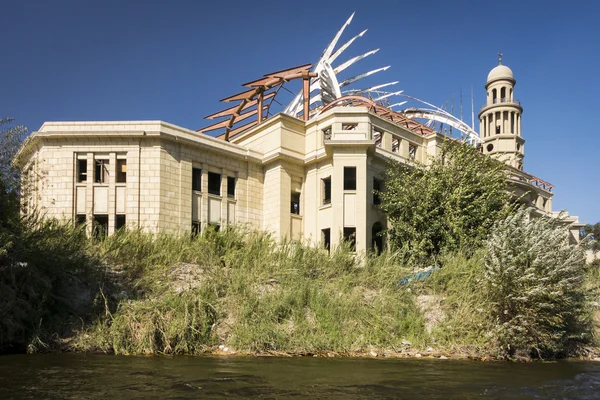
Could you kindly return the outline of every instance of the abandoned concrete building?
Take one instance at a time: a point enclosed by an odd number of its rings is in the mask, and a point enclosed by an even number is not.
[[[377,71],[370,71],[339,82],[336,75],[356,60],[358,56],[335,68],[330,65],[340,52],[333,50],[348,20],[315,66],[309,64],[268,74],[257,80],[244,84],[246,91],[221,100],[235,105],[206,118],[223,120],[196,131],[157,121],[89,122],[47,122],[29,137],[16,158],[29,189],[23,191],[24,208],[41,210],[45,216],[71,220],[87,226],[90,233],[99,228],[110,234],[125,226],[155,232],[198,232],[210,225],[247,224],[271,232],[276,237],[302,240],[316,245],[335,246],[344,238],[351,241],[358,252],[383,245],[380,233],[385,227],[386,221],[378,206],[379,198],[374,192],[382,187],[382,178],[389,158],[405,164],[416,160],[426,164],[430,156],[435,156],[446,137],[441,124],[454,127],[466,143],[480,146],[483,153],[506,162],[515,191],[541,214],[552,215],[552,185],[522,171],[525,150],[521,127],[522,106],[515,97],[515,79],[511,70],[500,62],[489,74],[485,86],[488,98],[479,113],[479,134],[470,126],[441,109],[409,108],[395,112],[387,99],[401,92],[381,92],[382,85],[363,90],[341,92],[346,83]],[[273,114],[270,106],[280,86],[295,79],[303,85],[300,92],[284,110]],[[574,238],[579,227],[576,217],[569,217]],[[216,137],[206,134],[218,129],[225,131]]]

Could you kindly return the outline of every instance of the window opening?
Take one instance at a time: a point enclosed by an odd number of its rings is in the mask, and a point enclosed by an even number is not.
[[[349,247],[351,251],[355,251],[356,247],[356,228],[344,228],[343,234],[345,242],[348,243]]]
[[[86,224],[86,215],[84,214],[77,214],[75,218],[75,226],[78,227],[85,226]]]
[[[358,124],[356,123],[343,123],[342,126],[342,130],[352,131],[357,129]]]
[[[381,147],[383,132],[374,129],[373,135],[373,139],[375,142],[375,146],[377,147]]]
[[[496,128],[496,134],[500,134],[501,129],[500,125],[497,125]]]
[[[300,193],[296,192],[292,192],[291,195],[291,208],[290,212],[293,214],[299,215],[300,213]]]
[[[230,198],[235,198],[235,192],[236,178],[234,177],[228,177],[227,180],[227,197]]]
[[[102,239],[106,237],[108,233],[108,215],[93,215],[93,237],[97,239]]]
[[[323,247],[329,251],[330,249],[331,241],[330,228],[325,228],[327,229],[322,229],[322,239]]]
[[[331,202],[331,177],[327,177],[322,179],[323,193],[323,199],[322,203],[325,204],[330,204]]]
[[[324,141],[325,140],[331,140],[332,136],[332,130],[331,126],[328,127],[322,130],[323,134]]]
[[[108,183],[109,169],[109,160],[107,159],[96,159],[95,162],[95,183]]]
[[[126,174],[127,168],[127,160],[125,159],[117,159],[117,171],[116,182],[119,183],[126,183],[126,179],[127,173]]]
[[[115,218],[115,230],[118,230],[125,229],[126,225],[126,215],[121,214],[117,214]]]
[[[502,102],[506,102],[507,101],[506,96],[506,89],[507,88],[503,87],[501,89],[501,100]]]
[[[492,151],[494,147],[493,144],[488,144],[486,148],[488,152],[491,152]]]
[[[409,158],[413,160],[416,158],[416,153],[417,149],[416,145],[412,144],[409,144]]]
[[[399,139],[393,138],[392,141],[392,152],[397,153],[399,152]]]
[[[191,234],[192,238],[193,238],[197,237],[200,233],[201,229],[201,223],[197,221],[192,221],[192,225]]]
[[[87,159],[78,159],[77,162],[77,182],[82,183],[86,183],[87,181]]]
[[[344,190],[356,190],[356,167],[344,167]]]
[[[196,168],[192,168],[192,190],[197,191],[201,191],[202,189],[202,173],[201,169]]]
[[[216,173],[209,172],[208,175],[208,193],[211,194],[219,196],[221,195],[221,175]]]
[[[373,250],[374,250],[376,254],[380,254],[382,252],[384,244],[383,230],[383,226],[380,222],[376,222],[372,227],[372,242],[371,246]]]
[[[381,204],[381,200],[380,193],[382,189],[382,185],[380,180],[375,178],[373,180],[373,204],[375,205],[379,205]]]

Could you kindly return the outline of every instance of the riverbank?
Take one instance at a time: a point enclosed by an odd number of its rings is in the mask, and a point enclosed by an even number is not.
[[[483,271],[483,254],[450,254],[439,259],[439,267],[413,264],[405,252],[392,252],[358,257],[342,247],[331,252],[294,243],[277,244],[267,234],[238,227],[222,232],[207,230],[197,238],[125,232],[97,241],[87,240],[78,232],[62,228],[37,244],[45,254],[55,254],[47,265],[40,259],[11,270],[13,282],[20,282],[7,303],[10,316],[1,323],[12,328],[12,338],[3,333],[4,351],[59,351],[138,355],[158,354],[315,356],[320,357],[435,358],[492,360],[507,359],[494,335],[497,329],[489,311],[490,298],[480,289]],[[596,358],[598,353],[592,333],[581,332],[565,342],[565,349],[556,356]],[[597,299],[597,271],[589,270],[589,299]],[[516,360],[528,360],[536,354],[520,353],[510,357]],[[38,309],[30,308],[33,304],[42,304]]]

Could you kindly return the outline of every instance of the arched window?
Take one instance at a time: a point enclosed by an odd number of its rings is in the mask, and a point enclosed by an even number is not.
[[[506,102],[506,87],[502,87],[501,90],[501,102]]]
[[[492,102],[495,104],[497,101],[497,89],[493,89],[492,92]]]
[[[372,242],[371,246],[374,251],[379,255],[382,251],[384,247],[383,225],[379,222],[375,222],[372,227]]]

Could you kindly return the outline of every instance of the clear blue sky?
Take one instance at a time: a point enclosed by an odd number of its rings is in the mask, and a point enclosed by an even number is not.
[[[463,89],[465,120],[470,121],[470,88],[474,90],[476,112],[484,101],[487,72],[497,64],[497,52],[504,52],[504,63],[513,70],[517,83],[514,96],[523,102],[523,135],[526,140],[525,170],[555,184],[554,209],[566,209],[583,222],[600,222],[600,184],[599,179],[600,121],[596,121],[600,96],[600,1],[549,2],[545,1],[352,1],[335,2],[225,1],[21,1],[3,0],[0,4],[0,42],[3,56],[0,65],[0,117],[11,116],[34,132],[45,121],[161,119],[194,130],[207,124],[203,117],[222,108],[218,100],[242,90],[240,84],[257,78],[268,72],[317,61],[324,47],[352,12],[357,13],[341,42],[368,27],[369,32],[346,52],[351,57],[376,47],[382,50],[348,74],[390,64],[392,68],[377,77],[377,83],[399,80],[398,89],[441,106]]]

